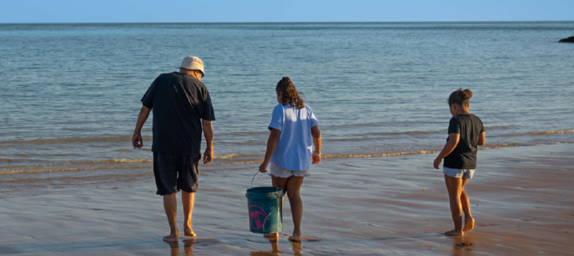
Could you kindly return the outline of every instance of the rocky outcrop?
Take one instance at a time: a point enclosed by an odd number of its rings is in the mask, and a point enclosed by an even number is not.
[[[559,42],[561,42],[574,43],[574,36],[573,36],[571,37],[570,37],[559,40]]]

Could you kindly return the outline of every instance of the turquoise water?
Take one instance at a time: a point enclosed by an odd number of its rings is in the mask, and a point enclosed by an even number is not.
[[[0,181],[66,176],[75,177],[115,173],[140,175],[151,172],[151,119],[144,128],[145,150],[133,150],[130,141],[140,104],[139,100],[155,77],[161,73],[174,71],[184,56],[194,55],[203,59],[207,71],[203,81],[210,91],[216,113],[214,145],[217,158],[211,168],[222,169],[257,162],[263,158],[272,108],[277,103],[273,87],[282,76],[290,76],[320,121],[325,159],[425,153],[440,150],[445,140],[450,115],[446,101],[450,93],[460,87],[474,90],[470,111],[482,119],[487,129],[487,147],[565,143],[574,143],[574,121],[572,113],[574,98],[574,44],[556,43],[559,39],[574,35],[574,22],[527,22],[523,23],[326,23],[172,24],[0,24],[0,151]]]

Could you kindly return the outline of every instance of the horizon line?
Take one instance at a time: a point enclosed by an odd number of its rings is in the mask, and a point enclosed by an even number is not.
[[[130,22],[65,22],[0,22],[0,25],[18,25],[49,24],[125,24],[307,24],[311,23],[320,24],[353,23],[364,23],[362,24],[371,23],[516,23],[555,22],[574,22],[574,20],[519,20],[511,21],[507,20],[505,21],[485,20],[483,21],[263,21],[229,22]]]

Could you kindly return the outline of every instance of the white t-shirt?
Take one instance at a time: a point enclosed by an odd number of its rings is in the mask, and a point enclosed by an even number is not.
[[[273,110],[272,119],[268,129],[276,129],[280,131],[279,141],[271,158],[271,162],[284,169],[295,171],[303,171],[309,169],[311,163],[313,140],[311,133],[311,128],[318,125],[319,122],[314,115],[311,109],[307,104],[303,109],[298,109],[287,104],[286,105],[278,104]]]

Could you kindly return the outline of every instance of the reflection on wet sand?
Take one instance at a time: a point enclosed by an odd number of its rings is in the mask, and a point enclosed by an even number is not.
[[[468,255],[468,251],[469,252],[473,251],[474,241],[473,243],[473,238],[470,236],[465,236],[461,237],[452,237],[454,244],[452,252],[452,256],[455,256]]]
[[[271,245],[271,251],[259,251],[251,252],[250,256],[272,256],[283,255],[283,252],[279,250],[278,241],[277,239],[273,238],[267,238],[269,242]],[[301,250],[302,252],[302,248],[301,243],[297,242],[295,243],[289,242],[292,246],[293,254],[299,256],[297,255],[302,255]]]
[[[269,242],[271,245],[271,251],[253,251],[249,254],[252,256],[268,256],[283,255],[283,252],[279,250],[278,243],[278,239],[274,238],[266,238]]]
[[[182,240],[184,244],[184,255],[187,256],[192,256],[193,254],[193,247],[196,243],[196,239],[194,238],[188,238],[190,239],[186,239]],[[180,255],[179,252],[179,242],[171,242],[163,241],[166,243],[170,246],[170,254],[171,256],[175,256]]]
[[[301,243],[299,242],[297,243],[291,243],[292,245],[292,249],[294,253],[294,255],[302,255],[301,252],[302,248],[301,250]]]

